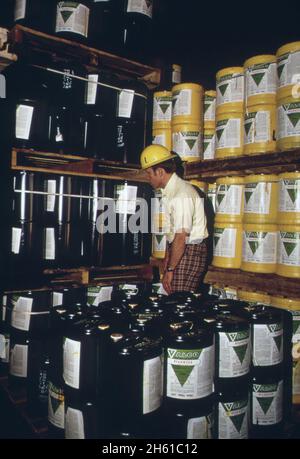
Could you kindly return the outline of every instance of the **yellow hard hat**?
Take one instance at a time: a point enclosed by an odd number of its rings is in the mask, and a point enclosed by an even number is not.
[[[142,169],[146,169],[151,167],[153,166],[177,157],[178,156],[172,153],[165,147],[161,145],[155,145],[157,144],[153,145],[152,145],[145,148],[142,153],[140,159]]]

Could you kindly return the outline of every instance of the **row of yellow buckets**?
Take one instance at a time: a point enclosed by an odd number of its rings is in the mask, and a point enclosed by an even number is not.
[[[211,294],[215,294],[221,298],[229,298],[241,300],[253,305],[260,304],[279,308],[289,312],[292,316],[293,324],[293,331],[291,347],[292,348],[293,370],[292,385],[293,391],[293,403],[299,405],[300,403],[300,298],[288,298],[281,296],[272,296],[265,293],[254,291],[238,289],[231,286],[212,285],[210,292]]]
[[[186,83],[174,86],[171,92],[158,92],[154,96],[153,142],[162,144],[178,153],[184,160],[189,161],[237,156],[289,150],[300,146],[300,82],[298,84],[300,64],[300,41],[280,47],[276,55],[260,55],[249,59],[244,63],[244,67],[232,67],[220,70],[216,76],[216,91],[204,91],[201,85]]]

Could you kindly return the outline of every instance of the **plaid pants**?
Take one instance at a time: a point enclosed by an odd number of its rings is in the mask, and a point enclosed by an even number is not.
[[[197,292],[207,270],[207,257],[208,253],[206,239],[200,244],[191,244],[186,245],[185,251],[181,260],[174,272],[172,284],[172,292],[181,291]]]

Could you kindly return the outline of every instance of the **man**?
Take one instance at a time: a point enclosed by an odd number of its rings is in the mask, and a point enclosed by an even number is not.
[[[199,195],[192,185],[180,178],[176,173],[176,161],[177,155],[172,153],[165,147],[158,145],[152,145],[143,150],[141,157],[141,167],[147,173],[150,183],[154,189],[161,189],[166,212],[168,249],[164,262],[163,286],[168,294],[178,291],[197,291],[201,282],[207,266],[207,247],[206,240],[208,236],[207,225],[203,202]]]

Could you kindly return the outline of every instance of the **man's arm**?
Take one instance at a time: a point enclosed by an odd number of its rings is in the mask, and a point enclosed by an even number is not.
[[[179,263],[184,253],[186,244],[186,239],[189,235],[186,231],[182,230],[182,231],[176,233],[172,244],[168,254],[168,268],[175,269]],[[165,271],[162,283],[165,290],[170,294],[172,290],[173,271],[169,272]],[[165,268],[166,270],[166,265]]]

